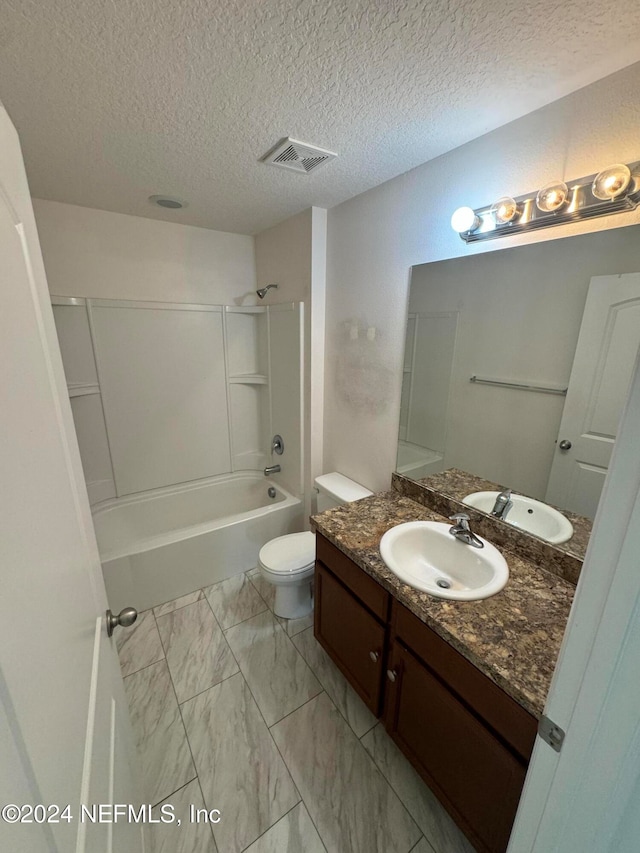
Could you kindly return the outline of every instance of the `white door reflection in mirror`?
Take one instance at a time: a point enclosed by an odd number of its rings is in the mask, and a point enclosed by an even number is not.
[[[558,437],[557,447],[550,475],[546,501],[590,518],[594,517],[607,471],[618,425],[626,399],[640,343],[640,273],[617,276],[602,276],[591,279]],[[561,449],[561,442],[570,442],[570,447]]]

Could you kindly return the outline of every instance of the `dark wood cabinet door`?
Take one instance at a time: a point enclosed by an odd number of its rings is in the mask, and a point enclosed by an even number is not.
[[[320,563],[316,563],[314,633],[316,638],[376,717],[381,714],[381,708],[386,628]]]
[[[474,714],[526,764],[530,758],[537,733],[538,721],[485,675],[404,606],[394,600],[391,632],[392,638],[411,651],[463,704],[472,709]]]
[[[397,641],[392,645],[387,666],[392,678],[386,684],[385,724],[390,734],[477,849],[483,853],[501,853],[506,849],[526,773],[526,766],[491,733],[463,703],[407,649]]]

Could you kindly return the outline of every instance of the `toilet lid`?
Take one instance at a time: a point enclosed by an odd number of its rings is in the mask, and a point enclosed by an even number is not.
[[[295,573],[307,568],[315,562],[315,535],[308,531],[303,533],[288,534],[271,540],[262,547],[259,553],[259,559],[264,568],[275,573]]]

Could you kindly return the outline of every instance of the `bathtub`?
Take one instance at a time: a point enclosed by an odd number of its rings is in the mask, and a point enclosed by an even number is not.
[[[274,537],[301,530],[304,526],[302,501],[257,471],[221,475],[192,483],[159,489],[102,502],[92,508],[93,518],[109,605],[115,613],[127,605],[144,610],[255,567],[261,546]],[[277,495],[271,499],[266,492],[272,485]]]
[[[443,454],[439,453],[428,448],[423,447],[401,440],[398,443],[397,465],[396,469],[398,473],[413,479],[420,479],[440,472],[444,469]]]

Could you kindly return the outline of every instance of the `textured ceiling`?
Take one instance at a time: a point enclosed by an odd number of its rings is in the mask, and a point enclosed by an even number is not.
[[[0,0],[0,96],[20,132],[33,196],[239,233],[255,233],[313,204],[328,208],[639,59],[640,19],[636,0],[539,0],[525,4],[502,0],[220,0]],[[286,135],[338,152],[341,157],[308,176],[260,164],[257,159]],[[190,206],[179,212],[162,211],[146,201],[155,192],[186,198]]]

